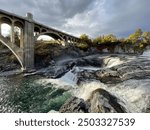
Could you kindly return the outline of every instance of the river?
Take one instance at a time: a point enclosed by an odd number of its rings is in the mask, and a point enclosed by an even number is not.
[[[27,76],[22,75],[24,74],[20,74],[13,76],[0,76],[0,112],[3,113],[46,113],[52,111],[59,111],[60,108],[65,102],[72,94],[72,90],[76,90],[77,86],[77,77],[76,75],[78,71],[87,70],[97,70],[102,68],[90,67],[74,67],[74,68],[61,77],[57,79],[45,78],[47,77],[37,75]],[[145,105],[148,97],[144,98],[144,100],[142,96],[140,98],[140,95],[144,95],[149,89],[147,89],[143,91],[143,88],[149,88],[150,79],[146,79],[145,81],[143,80],[145,84],[144,85],[142,81],[143,86],[137,87],[137,85],[140,81],[133,80],[131,81],[123,82],[123,84],[119,84],[111,88],[97,81],[85,83],[82,88],[78,91],[74,91],[74,94],[80,98],[86,99],[90,90],[91,91],[100,87],[105,89],[113,94],[117,96],[123,101],[124,101],[124,105],[128,107],[129,108],[128,112],[142,112],[142,108],[140,104]],[[110,60],[109,61],[108,67],[110,67],[114,66],[118,64],[122,64],[122,60],[121,62],[117,61],[119,60],[115,58]],[[149,56],[150,51],[143,53],[142,57]],[[137,101],[137,104],[135,104],[135,101]],[[128,84],[128,88],[126,87]]]
[[[60,107],[70,95],[69,93],[62,89],[55,88],[54,85],[50,84],[50,83],[45,85],[41,83],[42,84],[37,83],[37,82],[40,78],[40,80],[44,77],[39,76],[35,76],[23,77],[23,75],[18,75],[20,76],[16,76],[4,78],[0,77],[0,112],[25,112],[34,112],[39,113],[37,112],[43,113],[51,111],[49,110],[54,110],[58,111]]]

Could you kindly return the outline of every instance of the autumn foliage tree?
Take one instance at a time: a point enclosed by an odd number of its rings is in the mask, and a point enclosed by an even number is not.
[[[84,34],[83,33],[80,37],[80,43],[81,44],[77,45],[83,48],[87,48],[92,46],[94,47],[98,47],[103,44],[103,45],[110,46],[111,46],[111,44],[115,46],[115,45],[120,44],[123,49],[126,45],[127,48],[127,46],[132,49],[136,52],[140,52],[144,50],[148,44],[149,46],[150,44],[150,32],[143,32],[142,29],[138,28],[134,33],[130,35],[126,38],[118,38],[113,34],[111,34],[99,36],[93,39],[90,39],[88,35]],[[115,43],[117,44],[114,44]]]
[[[85,44],[91,45],[92,44],[92,40],[90,39],[88,35],[84,34],[83,33],[80,37],[80,39],[82,43],[87,43]]]
[[[143,33],[141,29],[138,29],[135,31],[136,32],[130,35],[129,36],[127,39],[128,41],[134,44],[139,43],[142,41],[142,35]]]
[[[98,45],[101,44],[110,43],[117,42],[118,41],[116,36],[112,34],[110,34],[106,35],[100,36],[96,38],[93,40],[93,44],[97,45],[96,44]]]
[[[150,44],[150,32],[144,32],[142,35],[144,43]]]

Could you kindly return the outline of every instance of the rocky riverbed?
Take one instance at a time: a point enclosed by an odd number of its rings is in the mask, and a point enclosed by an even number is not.
[[[47,76],[48,78],[44,80],[40,81],[46,84],[51,83],[55,84],[61,88],[68,90],[72,93],[72,97],[67,100],[64,105],[60,108],[59,112],[95,112],[118,112],[149,112],[150,108],[150,63],[149,50],[142,55],[134,55],[112,54],[100,54],[87,56],[80,58],[71,59],[67,59],[59,61],[57,61],[53,67],[51,66],[41,73]]]
[[[99,70],[85,70],[78,72],[78,82],[79,88],[75,91],[74,95],[75,96],[71,98],[61,107],[60,112],[116,112],[150,112],[150,59],[148,53],[150,52],[148,52],[141,56],[118,55],[113,55],[107,56],[102,58],[100,55],[100,60],[97,62],[102,64],[101,65]],[[93,57],[92,59],[94,60],[94,65],[95,63],[97,68],[96,60]]]
[[[35,105],[32,99],[27,98],[19,101],[19,111],[24,110],[21,112],[46,112],[54,110],[58,112],[69,112],[100,113],[102,112],[107,113],[142,112],[150,112],[150,51],[146,51],[143,55],[115,54],[98,54],[98,53],[90,55],[88,53],[85,55],[72,52],[73,54],[69,56],[68,55],[64,55],[50,61],[48,67],[39,69],[36,72],[23,74],[20,75],[23,81],[25,80],[25,86],[28,88],[28,85],[32,86],[34,81],[33,89],[37,87],[35,86],[44,86],[44,90],[40,87],[39,92],[35,91],[36,95],[31,96],[36,98],[34,98],[36,103],[41,105],[36,110]],[[55,96],[57,100],[53,106],[50,103],[52,96],[47,96],[52,94],[51,89],[45,93],[45,88],[47,89],[53,86],[54,90],[59,90]],[[26,81],[30,80],[35,75],[39,75],[42,77],[30,82],[29,85]],[[7,76],[6,72],[9,72],[1,68],[1,77]],[[1,104],[1,108],[5,108],[5,111],[1,110],[3,112],[8,112],[6,106],[10,107],[9,104],[2,106],[4,104]],[[43,91],[42,98],[39,103],[36,97],[40,98],[40,96]],[[30,89],[24,89],[24,95],[28,94],[28,90],[32,90]],[[14,113],[18,111],[17,110],[15,104],[10,103],[15,109]],[[7,82],[5,82],[5,85],[1,84],[1,89],[4,90],[3,86],[7,86]],[[62,90],[66,93],[67,92],[70,96],[63,95]],[[21,84],[20,82],[17,86],[17,90]],[[5,99],[1,98],[3,102],[7,102]],[[30,105],[25,101],[30,101],[31,99]],[[7,70],[14,70],[11,67]],[[60,89],[62,98],[59,93]],[[19,66],[15,64],[16,68]],[[27,105],[26,109],[23,108]],[[11,81],[13,81],[11,76]],[[11,87],[11,82],[9,84]],[[18,84],[17,82],[13,84]],[[14,86],[12,86],[11,91]],[[44,93],[46,95],[44,98]],[[57,95],[59,98],[59,102],[57,96]],[[32,111],[32,106],[34,106]],[[19,100],[19,97],[16,99]],[[13,94],[16,95],[16,93]],[[6,96],[9,97],[9,95]]]

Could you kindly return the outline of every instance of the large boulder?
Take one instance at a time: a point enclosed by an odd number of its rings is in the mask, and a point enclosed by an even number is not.
[[[64,113],[87,113],[88,111],[88,106],[84,100],[76,97],[71,97],[71,98],[67,100],[65,104],[60,108],[59,112]]]
[[[73,97],[66,101],[66,103],[61,107],[59,111],[65,113],[96,113],[122,113],[126,112],[126,109],[121,105],[121,101],[116,97],[112,95],[108,92],[106,90],[102,89],[99,88],[92,92],[90,98],[86,101],[85,101],[82,99],[75,97]]]
[[[94,113],[92,112],[97,113],[122,113],[126,112],[126,109],[118,102],[121,102],[118,98],[113,95],[112,95],[107,91],[103,89],[98,89],[94,91],[93,91],[89,100],[87,101],[90,103],[90,107],[89,112]]]

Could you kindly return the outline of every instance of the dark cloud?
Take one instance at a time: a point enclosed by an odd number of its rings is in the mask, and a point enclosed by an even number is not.
[[[32,12],[34,16],[34,19],[38,21],[48,25],[52,27],[66,31],[75,35],[79,35],[83,33],[87,33],[91,36],[96,36],[104,34],[113,33],[119,36],[127,36],[131,33],[133,33],[135,29],[141,27],[145,32],[145,30],[149,31],[150,29],[149,22],[150,24],[150,19],[149,15],[150,11],[149,4],[150,6],[150,0],[127,0],[123,1],[119,0],[0,0],[0,8],[4,10],[12,12],[23,16],[28,12]]]
[[[117,34],[118,35],[122,36],[122,34],[126,34],[125,36],[129,35],[129,34],[134,32],[137,28],[142,28],[144,30],[150,30],[149,22],[147,21],[150,21],[149,12],[150,14],[150,7],[149,9],[150,1],[148,0],[132,0],[127,0],[124,2],[123,2],[119,0],[115,0],[110,4],[112,5],[107,5],[106,8],[107,13],[109,13],[112,17],[113,18],[109,21],[108,21],[107,25],[112,25],[107,27],[109,27],[108,29],[106,26],[106,30],[109,30]],[[107,0],[106,0],[107,2],[109,1]],[[105,33],[105,30],[104,31]]]

